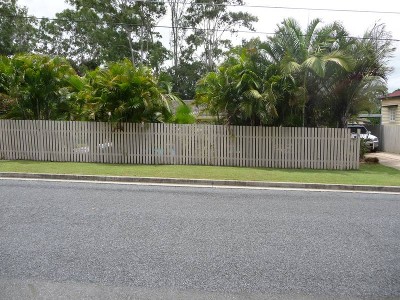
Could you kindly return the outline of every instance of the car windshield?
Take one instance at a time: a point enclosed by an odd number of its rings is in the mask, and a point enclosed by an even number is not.
[[[360,129],[360,133],[363,134],[367,134],[367,131],[365,127],[361,126],[349,126],[349,127],[351,131],[351,133],[357,133],[357,130]]]

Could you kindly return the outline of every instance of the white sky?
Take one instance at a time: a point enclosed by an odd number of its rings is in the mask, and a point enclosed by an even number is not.
[[[399,24],[400,12],[400,1],[388,0],[366,0],[362,1],[350,0],[320,1],[312,0],[245,0],[247,6],[269,6],[270,8],[253,7],[247,7],[246,10],[252,14],[258,16],[259,22],[255,25],[256,31],[273,33],[277,24],[281,22],[284,18],[292,17],[299,21],[301,25],[305,28],[310,20],[320,18],[326,24],[336,21],[340,21],[352,36],[361,36],[368,29],[372,28],[375,23],[382,23],[386,24],[386,30],[392,33],[394,39],[400,40],[400,28]],[[63,0],[18,0],[19,5],[28,7],[30,14],[39,17],[51,17],[67,7]],[[392,42],[397,49],[395,55],[390,63],[395,70],[391,75],[388,82],[389,93],[396,89],[400,88],[400,42]],[[377,13],[324,11],[282,9],[271,8],[272,7],[311,8],[334,10],[372,11]],[[240,34],[239,38],[249,38],[253,35],[245,34]],[[161,34],[168,37],[169,33],[160,29]],[[266,37],[261,35],[261,40]],[[384,12],[394,12],[392,13],[382,13]],[[167,20],[164,25],[168,25]]]

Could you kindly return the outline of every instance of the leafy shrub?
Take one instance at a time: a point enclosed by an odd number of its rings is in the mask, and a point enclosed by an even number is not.
[[[365,142],[365,139],[361,138],[360,139],[360,157],[358,158],[363,159],[365,158],[365,154],[369,152],[369,148],[367,146]]]

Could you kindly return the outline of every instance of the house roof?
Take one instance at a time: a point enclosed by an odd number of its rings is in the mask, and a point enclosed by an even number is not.
[[[389,94],[385,97],[382,99],[395,98],[400,97],[400,90],[397,90]]]

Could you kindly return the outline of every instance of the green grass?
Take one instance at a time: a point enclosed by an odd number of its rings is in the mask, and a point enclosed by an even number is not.
[[[373,185],[394,186],[400,186],[400,171],[395,169],[376,164],[362,164],[359,170],[342,171],[336,170],[308,170],[292,169],[288,170],[280,169],[256,168],[228,167],[200,166],[155,165],[121,165],[90,163],[71,163],[49,162],[23,161],[0,161],[0,172],[52,173],[57,174],[73,174],[98,175],[145,177],[187,178],[196,179],[234,180],[257,181],[318,183],[337,184]]]

